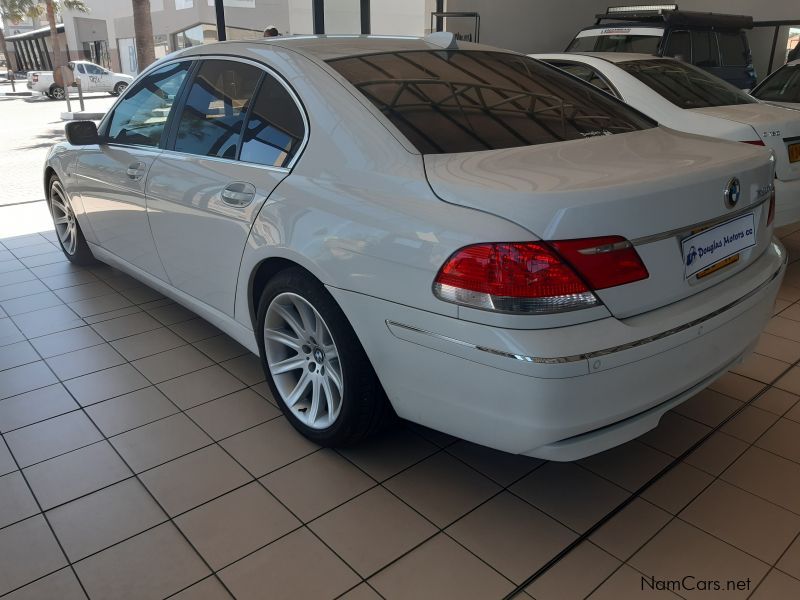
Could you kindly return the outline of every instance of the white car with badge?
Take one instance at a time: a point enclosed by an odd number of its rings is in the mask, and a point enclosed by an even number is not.
[[[771,74],[760,84],[751,91],[751,95],[759,100],[787,108],[800,109],[800,59],[789,62]]]
[[[704,388],[751,352],[769,318],[787,263],[786,251],[773,237],[775,161],[761,148],[675,132],[559,70],[514,52],[456,41],[450,33],[421,39],[355,36],[272,38],[196,46],[160,60],[138,78],[99,124],[73,121],[48,158],[43,180],[58,236],[68,260],[82,264],[98,259],[123,270],[193,310],[260,356],[268,385],[289,422],[310,439],[325,445],[351,445],[377,431],[390,414],[493,448],[555,460],[573,460],[618,445],[656,427],[662,415]]]
[[[562,53],[532,55],[537,58],[562,69],[600,88],[654,119],[662,125],[676,130],[767,147],[773,151],[776,161],[776,189],[777,205],[776,226],[782,226],[800,221],[800,112],[764,103],[716,77],[696,67],[674,59],[635,54],[613,53]]]

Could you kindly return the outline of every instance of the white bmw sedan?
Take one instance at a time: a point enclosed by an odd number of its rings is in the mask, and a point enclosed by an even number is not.
[[[800,109],[800,60],[795,60],[788,63],[768,76],[764,81],[751,91],[751,95],[760,100],[783,107],[795,109]]]
[[[194,47],[156,62],[131,85],[101,123],[69,123],[66,139],[51,150],[43,177],[56,228],[67,257],[77,263],[99,260],[124,270],[199,314],[260,355],[270,388],[291,423],[311,440],[328,445],[352,444],[373,432],[392,414],[496,449],[559,460],[572,460],[612,447],[654,428],[663,414],[712,382],[751,350],[768,318],[785,269],[786,253],[772,235],[774,163],[764,149],[669,131],[588,84],[521,54],[454,41],[446,34],[425,38],[313,37],[242,41]]]
[[[578,54],[563,53],[532,56],[561,68],[619,98],[664,126],[681,131],[768,147],[774,152],[776,163],[777,227],[800,221],[800,113],[760,102],[737,88],[699,68],[674,59],[637,54],[607,53]]]

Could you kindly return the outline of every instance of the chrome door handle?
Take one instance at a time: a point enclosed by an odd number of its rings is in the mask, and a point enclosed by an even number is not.
[[[145,168],[145,164],[141,162],[135,162],[128,167],[126,172],[128,177],[134,180],[138,180],[142,178],[144,174]]]
[[[255,197],[256,191],[255,186],[249,183],[241,182],[234,182],[225,187],[221,194],[222,200],[228,205],[236,207],[246,207],[252,202]]]

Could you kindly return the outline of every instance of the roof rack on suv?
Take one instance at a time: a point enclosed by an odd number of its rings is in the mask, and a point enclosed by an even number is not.
[[[596,15],[596,25],[600,25],[603,20],[634,22],[662,22],[674,27],[686,27],[730,30],[753,29],[753,20],[752,16],[684,11],[680,11],[677,4],[646,4],[648,5],[614,6],[608,7],[606,13]]]

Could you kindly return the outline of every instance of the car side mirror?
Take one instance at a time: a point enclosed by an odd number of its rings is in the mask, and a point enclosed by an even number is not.
[[[65,132],[67,141],[72,145],[81,146],[99,144],[99,136],[96,124],[92,121],[70,121],[65,126]]]

